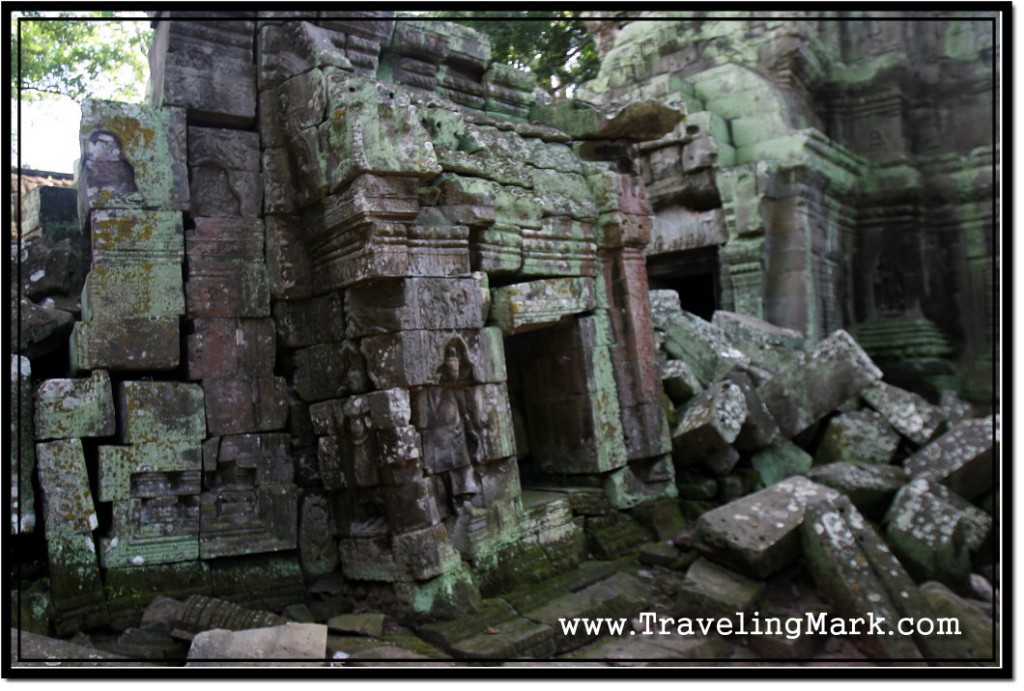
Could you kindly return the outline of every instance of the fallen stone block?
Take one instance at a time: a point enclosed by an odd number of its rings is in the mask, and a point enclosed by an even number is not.
[[[733,371],[728,375],[728,379],[738,386],[743,393],[746,403],[747,414],[740,431],[736,438],[735,445],[738,450],[746,452],[753,452],[769,446],[779,438],[779,429],[778,425],[757,393],[755,383],[747,372]]]
[[[384,634],[386,625],[389,618],[385,613],[371,613],[344,614],[331,617],[325,624],[330,632],[348,634],[353,634],[372,637],[379,637]]]
[[[778,326],[749,315],[740,314],[733,312],[718,310],[712,316],[712,323],[720,329],[732,342],[737,343],[740,350],[744,350],[741,344],[752,344],[758,346],[766,346],[798,350],[802,350],[804,341],[804,335],[798,331]]]
[[[879,382],[861,393],[861,397],[867,404],[880,413],[897,432],[918,446],[922,446],[934,437],[947,416],[941,408],[930,404],[919,395],[882,382]]]
[[[876,632],[869,627],[872,620],[882,622],[881,627],[893,627],[901,615],[860,546],[850,524],[861,520],[855,509],[838,501],[832,504],[825,502],[811,504],[806,508],[805,519],[801,532],[804,555],[821,595],[836,608],[838,613],[849,620],[852,627],[859,620],[857,630],[846,631],[856,645],[873,658],[895,660],[919,659],[921,654],[912,637],[900,635],[887,635],[892,629]]]
[[[733,369],[750,365],[749,359],[741,352],[733,347],[720,329],[696,316],[686,312],[682,312],[664,324],[665,341],[662,346],[671,358],[686,361],[700,381],[706,385],[721,379]]]
[[[698,519],[695,530],[695,541],[700,550],[710,559],[746,574],[759,578],[765,578],[779,571],[793,561],[800,554],[800,540],[798,530],[804,519],[804,510],[810,502],[839,498],[839,493],[832,489],[798,476],[790,478],[765,489],[705,513]]]
[[[903,464],[911,478],[924,478],[940,482],[966,499],[974,499],[992,488],[995,469],[994,449],[1000,438],[1000,425],[998,415],[985,418],[969,420],[956,424],[953,428],[906,459]]]
[[[852,504],[865,515],[876,520],[881,519],[889,507],[897,491],[909,481],[904,470],[898,466],[884,465],[868,465],[844,462],[836,462],[810,469],[806,474],[809,479],[834,489],[851,499]]]
[[[881,372],[847,332],[839,330],[820,342],[809,355],[804,364],[780,372],[757,388],[757,392],[778,424],[783,437],[793,437],[880,379]]]
[[[916,580],[939,580],[955,588],[965,587],[971,573],[971,555],[984,547],[989,539],[992,527],[992,519],[980,509],[938,484],[920,478],[912,481],[898,492],[884,520],[886,538],[893,551]]]
[[[675,406],[681,406],[688,402],[704,388],[685,361],[681,360],[668,360],[661,366],[661,378],[665,392]]]
[[[674,460],[677,466],[686,466],[705,460],[735,441],[747,416],[746,402],[742,390],[733,383],[727,381],[717,383],[695,398],[681,411],[680,420],[671,435]]]
[[[755,453],[751,459],[751,464],[767,487],[787,478],[798,475],[805,475],[811,468],[813,460],[811,456],[795,444],[785,439],[780,439],[773,444]]]
[[[72,313],[55,305],[49,306],[39,305],[23,297],[18,300],[16,309],[11,309],[10,316],[11,337],[10,342],[12,351],[33,359],[51,353],[64,346],[75,322],[75,318]],[[47,299],[46,304],[51,304]]]
[[[895,454],[899,443],[899,436],[879,413],[868,410],[844,412],[830,420],[821,441],[814,455],[815,464],[824,464],[836,462],[845,462],[861,464],[888,464]]]
[[[287,623],[282,626],[231,632],[221,629],[204,631],[196,635],[189,649],[187,667],[218,666],[225,664],[216,660],[232,660],[236,665],[238,660],[265,661],[291,659],[304,659],[310,662],[266,662],[266,666],[323,666],[326,657],[327,627],[322,624]],[[260,665],[258,663],[249,663],[241,662],[242,666]]]
[[[712,562],[705,558],[699,558],[689,567],[676,600],[676,608],[680,614],[695,616],[715,616],[732,617],[739,613],[750,613],[764,590],[764,583],[751,579]]]

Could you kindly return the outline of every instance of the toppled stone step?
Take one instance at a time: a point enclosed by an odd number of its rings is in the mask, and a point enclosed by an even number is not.
[[[904,660],[921,658],[921,653],[911,637],[887,634],[900,618],[901,613],[897,608],[860,547],[851,525],[862,521],[847,499],[811,504],[807,507],[805,520],[801,532],[804,556],[820,594],[835,607],[839,615],[850,619],[851,629],[846,632],[857,646],[870,656],[880,659]],[[880,633],[871,627],[872,621],[879,621]],[[860,621],[854,632],[853,627],[858,618]]]
[[[995,468],[994,449],[1000,438],[1000,425],[998,415],[960,422],[947,432],[903,461],[903,466],[912,478],[923,478],[938,481],[966,499],[974,499],[992,488]]]
[[[564,619],[583,618],[628,618],[638,613],[650,601],[650,593],[638,578],[626,574],[618,573],[604,580],[572,593],[548,601],[533,609],[521,613],[528,619],[549,626],[556,633],[554,639],[556,654],[561,654],[579,647],[596,638],[596,634],[577,629],[576,634],[563,635],[560,621]]]
[[[879,413],[869,410],[861,410],[852,412],[845,412],[832,418],[829,422],[821,442],[815,452],[814,459],[816,464],[825,464],[833,462],[843,462],[867,464],[887,464],[893,459],[900,441],[899,436]]]
[[[807,477],[815,482],[832,488],[849,497],[852,503],[866,516],[879,520],[889,507],[897,491],[909,481],[905,472],[900,466],[886,465],[866,465],[844,462],[837,462],[813,468],[806,473]]]
[[[897,432],[917,446],[922,446],[932,439],[948,416],[940,407],[932,405],[919,395],[882,382],[878,382],[861,393],[861,398],[872,408],[880,413]]]
[[[187,667],[223,666],[222,660],[230,660],[233,666],[323,666],[326,660],[327,628],[324,624],[287,623],[281,626],[235,631],[220,629],[204,631],[196,635],[189,649]],[[309,660],[307,662],[270,662],[287,659]]]
[[[735,383],[724,381],[715,384],[689,402],[681,412],[679,422],[671,434],[674,461],[679,468],[706,460],[735,441],[747,416],[747,408],[743,392]]]
[[[714,616],[731,617],[738,613],[749,613],[765,589],[765,583],[749,578],[712,562],[705,558],[700,558],[690,566],[676,602],[676,610],[681,614],[696,616]]]
[[[758,385],[757,392],[778,424],[783,436],[790,438],[800,433],[848,400],[858,395],[881,378],[882,374],[869,357],[846,331],[839,330],[820,342],[808,356],[806,362],[779,372],[770,380]]]
[[[886,538],[893,551],[916,580],[937,580],[959,589],[965,587],[971,573],[971,554],[981,551],[990,537],[993,523],[986,513],[937,483],[918,478],[903,487],[897,494],[884,520]]]
[[[798,530],[804,519],[804,510],[809,503],[838,498],[838,492],[800,476],[796,476],[701,515],[695,526],[695,541],[697,546],[709,559],[758,578],[765,578],[779,571],[795,559],[800,554],[800,540]]]

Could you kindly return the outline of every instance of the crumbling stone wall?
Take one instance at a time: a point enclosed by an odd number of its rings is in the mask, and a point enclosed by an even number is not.
[[[885,13],[823,13],[759,12],[747,17],[725,17],[718,13],[656,11],[637,18],[591,22],[603,57],[600,76],[581,90],[581,97],[604,103],[640,96],[684,100],[688,119],[663,139],[643,144],[642,171],[655,211],[653,240],[648,252],[652,272],[662,263],[680,273],[698,248],[717,250],[718,306],[803,332],[811,344],[840,326],[853,332],[891,380],[937,399],[940,391],[951,387],[979,403],[993,400],[995,261],[993,247],[994,192],[992,174],[998,153],[994,130],[994,16],[982,13],[919,12],[890,19]]]
[[[676,494],[654,345],[643,252],[650,235],[650,205],[631,162],[637,141],[663,136],[683,113],[652,102],[610,112],[540,99],[531,76],[492,61],[486,36],[457,25],[324,11],[312,18],[288,13],[162,14],[155,20],[149,105],[88,101],[83,107],[77,210],[90,241],[91,263],[70,342],[71,378],[48,379],[35,393],[35,437],[51,569],[69,585],[52,593],[58,631],[130,622],[151,593],[221,595],[271,607],[310,584],[346,581],[402,611],[438,613],[508,583],[509,563],[534,564],[519,575],[535,579],[580,562],[585,538],[565,492],[523,497],[520,462],[537,483],[592,488],[609,508],[628,509]]]

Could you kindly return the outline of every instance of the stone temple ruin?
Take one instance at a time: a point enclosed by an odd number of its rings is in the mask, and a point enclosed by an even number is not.
[[[918,638],[856,637],[857,654],[882,659],[991,658],[998,416],[977,417],[955,391],[990,412],[994,338],[991,197],[993,149],[983,86],[993,79],[990,20],[832,21],[750,20],[594,21],[603,70],[574,100],[550,100],[529,74],[492,60],[488,37],[463,26],[376,13],[260,11],[156,16],[148,104],[84,103],[76,204],[42,187],[24,201],[16,353],[12,358],[12,527],[19,549],[40,548],[48,582],[21,576],[14,606],[26,636],[106,631],[109,653],[137,657],[143,637],[169,657],[203,631],[335,621],[318,657],[343,650],[336,614],[382,612],[414,627],[428,657],[612,657],[611,643],[555,632],[559,616],[632,616],[665,601],[672,614],[785,610],[812,601],[831,613],[920,616],[957,611],[970,628],[970,643]],[[635,651],[632,656],[738,658],[732,641],[701,647]],[[776,638],[754,656],[808,658],[821,652]],[[806,581],[801,597],[779,597],[796,572]],[[915,65],[940,48],[946,56],[931,73]]]

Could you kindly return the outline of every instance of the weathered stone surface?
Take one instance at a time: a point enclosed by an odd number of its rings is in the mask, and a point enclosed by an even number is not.
[[[96,546],[92,535],[61,529],[60,524],[47,524],[47,550],[49,570],[51,604],[53,609],[53,625],[57,635],[69,635],[78,631],[106,626],[110,620],[97,561]],[[49,442],[48,445],[61,444],[66,442]],[[43,495],[44,504],[47,500],[44,488]]]
[[[586,531],[589,550],[595,557],[602,559],[613,559],[628,555],[635,555],[640,546],[649,539],[649,535],[633,520],[625,514],[613,513],[603,516],[589,516],[586,521]]]
[[[129,661],[123,656],[93,647],[14,628],[11,628],[11,654],[10,659],[12,667],[28,667],[47,666],[76,667],[141,666],[145,664]]]
[[[736,367],[749,364],[749,359],[742,353],[731,346],[723,334],[718,328],[694,315],[680,311],[665,322],[662,328],[665,333],[665,340],[662,346],[672,359],[685,360],[700,381],[706,385],[719,380]]]
[[[402,568],[415,580],[423,580],[455,570],[462,563],[459,554],[452,546],[444,524],[438,524],[433,527],[393,536],[393,547],[396,563]]]
[[[804,335],[798,331],[778,326],[749,315],[721,310],[717,310],[712,317],[712,323],[721,329],[743,351],[743,345],[770,346],[794,349],[803,349]]]
[[[892,460],[899,443],[899,436],[888,424],[881,415],[869,410],[846,412],[831,419],[823,437],[814,455],[816,464],[843,462],[863,464],[887,464]]]
[[[461,341],[470,368],[460,376],[469,376],[476,383],[504,382],[506,378],[504,348],[500,330],[492,326],[476,331],[437,331],[415,330],[367,337],[361,340],[361,350],[366,357],[369,376],[377,388],[410,387],[437,384],[441,380],[446,345],[454,341]]]
[[[982,494],[992,487],[994,470],[994,446],[999,442],[1001,430],[998,415],[961,422],[944,434],[905,460],[903,464],[910,477],[937,480],[965,498],[972,499]]]
[[[779,373],[775,377],[759,386],[757,392],[778,424],[783,436],[791,437],[799,433],[847,400],[855,396],[881,378],[881,372],[846,332],[837,331],[819,343],[809,355],[805,364]]]
[[[48,297],[58,298],[65,304],[81,291],[89,267],[87,247],[87,243],[80,235],[78,242],[66,239],[51,246],[47,245],[38,237],[24,240],[21,245],[21,250],[17,257],[20,270],[20,295],[32,300],[43,301]]]
[[[920,396],[879,381],[878,383],[861,393],[861,398],[881,414],[895,430],[918,446],[922,446],[932,439],[947,416],[937,407],[930,404]]]
[[[307,492],[302,499],[298,530],[298,546],[303,572],[307,577],[327,575],[334,572],[339,566],[336,529],[330,515],[328,499],[321,493]]]
[[[684,360],[667,360],[661,367],[661,377],[665,392],[676,406],[684,405],[692,398],[703,390],[703,387]]]
[[[679,591],[676,606],[680,613],[695,616],[717,616],[732,617],[741,612],[749,614],[764,590],[764,584],[746,577],[701,557],[690,566]]]
[[[395,281],[377,282],[363,286],[353,286],[346,291],[347,335],[354,339],[373,334],[420,329],[482,329],[479,282],[470,278],[410,278]]]
[[[576,314],[592,311],[595,306],[595,291],[593,281],[586,278],[566,278],[534,281],[494,289],[491,294],[491,314],[504,334],[512,334],[547,326]]]
[[[91,239],[92,260],[97,263],[140,262],[157,262],[180,263],[184,257],[184,232],[181,212],[132,209],[97,209],[90,213],[88,221]]]
[[[306,300],[278,301],[273,305],[273,314],[278,336],[288,348],[298,348],[318,344],[339,342],[345,339],[345,329],[342,292],[333,292],[328,294]]]
[[[834,488],[842,494],[848,496],[856,508],[872,519],[879,519],[884,515],[897,491],[909,480],[905,472],[901,467],[886,465],[868,465],[844,462],[836,462],[810,469],[805,475],[815,482]]]
[[[243,261],[203,259],[189,262],[188,280],[184,282],[184,295],[188,313],[192,317],[226,318],[248,317],[255,318],[270,316],[270,299],[269,276],[265,264],[261,261]]]
[[[922,479],[914,479],[898,492],[885,518],[887,540],[893,551],[911,574],[918,580],[938,580],[958,588],[963,587],[971,576],[971,554],[978,551],[988,542],[993,520],[981,510],[938,484]]]
[[[234,217],[253,218],[261,215],[263,204],[263,183],[260,173],[259,138],[258,133],[236,130],[189,126],[188,131],[188,152],[189,178],[191,186],[191,213],[198,217]]]
[[[703,514],[696,523],[696,542],[700,549],[712,560],[759,578],[764,578],[777,572],[791,562],[799,553],[799,528],[804,519],[804,510],[809,503],[837,498],[839,492],[797,476]]]
[[[70,339],[71,369],[75,371],[105,369],[116,371],[157,370],[169,370],[177,368],[181,360],[180,318],[175,315],[157,316],[99,318],[75,323]]]
[[[758,473],[766,486],[774,484],[786,478],[796,475],[804,475],[810,470],[813,460],[810,455],[798,446],[787,440],[781,439],[756,453],[751,457],[751,464]]]
[[[575,139],[616,139],[621,138],[639,141],[658,139],[672,130],[685,117],[682,111],[654,101],[636,101],[613,111],[606,111],[587,102],[565,99],[556,101],[549,105],[535,105],[530,110],[530,119],[564,131]]]
[[[710,457],[735,441],[747,416],[745,398],[741,389],[731,382],[719,382],[689,402],[681,412],[680,421],[672,432],[673,459],[679,467],[694,464]]]
[[[804,554],[819,591],[825,599],[835,606],[841,615],[850,618],[861,617],[859,629],[853,639],[854,643],[867,653],[880,659],[914,659],[922,657],[912,637],[873,632],[865,619],[883,620],[890,626],[899,619],[901,612],[894,604],[884,585],[875,574],[871,561],[865,556],[851,525],[864,522],[848,503],[844,510],[841,502],[831,506],[826,503],[812,503],[807,507],[804,524],[801,533]]]
[[[273,431],[284,427],[288,412],[286,383],[282,377],[263,376],[254,378],[227,378],[207,379],[202,382],[202,389],[205,400],[206,425],[210,434],[233,434],[251,432]]]
[[[368,388],[365,359],[352,341],[315,345],[295,351],[293,358],[293,377],[295,389],[304,401],[311,402],[362,392]]]
[[[256,115],[256,72],[252,54],[252,21],[218,22],[216,26],[236,28],[183,39],[180,30],[194,23],[186,21],[159,21],[149,52],[151,75],[149,101],[157,106],[177,106],[187,110],[191,116],[204,121],[233,126],[248,126]],[[224,41],[224,36],[232,34],[239,40]]]
[[[82,240],[81,226],[78,221],[77,210],[77,190],[73,188],[44,185],[30,189],[26,194],[21,194],[21,230],[23,238],[38,236],[49,246],[53,246],[65,239],[69,239],[76,243]]]
[[[82,318],[87,321],[94,319],[118,319],[145,316],[158,317],[184,315],[186,306],[181,267],[178,262],[133,262],[122,264],[100,263],[94,264],[86,280],[82,295]]]
[[[73,326],[74,316],[69,312],[54,306],[39,305],[23,297],[19,299],[16,308],[11,310],[10,316],[11,338],[10,342],[12,350],[30,358],[42,356],[62,347]]]
[[[244,666],[323,666],[326,655],[327,627],[322,624],[287,623],[282,626],[233,632],[220,629],[204,631],[196,635],[189,650],[187,667],[224,665],[216,660],[243,660],[266,661],[278,659],[303,659],[309,662],[267,662],[235,663]]]
[[[740,432],[737,436],[735,444],[736,448],[745,452],[752,452],[772,444],[779,436],[779,430],[778,425],[757,393],[754,382],[746,372],[734,371],[728,375],[728,379],[737,385],[743,393],[746,403],[747,415]]]
[[[78,212],[79,219],[87,219],[89,209],[132,208],[148,208],[186,210],[189,204],[188,178],[186,168],[186,142],[185,111],[175,108],[155,108],[142,105],[93,100],[83,102],[80,140],[82,155],[80,172]]]
[[[47,538],[51,539],[62,533],[76,533],[90,535],[99,525],[89,481],[82,444],[79,439],[65,439],[36,444],[36,463],[42,497]]]
[[[150,496],[146,489],[150,473],[185,473],[192,471],[197,485],[198,473],[202,468],[202,447],[198,441],[165,441],[161,440],[124,446],[99,446],[98,501],[105,502],[127,500],[136,496]]]
[[[172,382],[124,381],[116,386],[119,441],[131,444],[164,441],[200,441],[206,437],[206,423],[204,417],[204,391],[198,385]]]
[[[217,319],[199,318],[194,320],[188,339],[188,358],[187,363],[188,379],[195,380],[232,376],[239,377],[254,377],[273,370],[275,358],[274,322],[270,319]]]
[[[104,370],[95,371],[88,379],[52,379],[45,381],[36,389],[34,405],[34,420],[35,436],[36,440],[113,436],[115,429],[114,406],[109,374]]]

